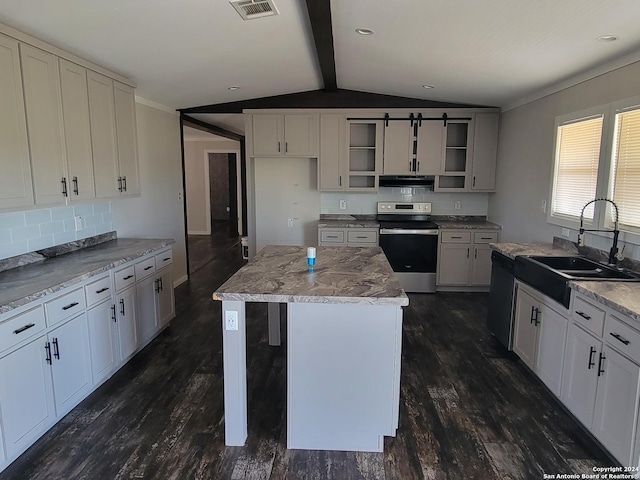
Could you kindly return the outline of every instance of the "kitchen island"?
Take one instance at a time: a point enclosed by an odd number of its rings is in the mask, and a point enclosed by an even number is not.
[[[287,246],[266,246],[213,294],[213,299],[222,301],[225,427],[225,444],[244,445],[247,437],[247,406],[245,302],[264,302],[287,305],[287,448],[298,449],[362,451],[382,452],[384,436],[394,436],[398,426],[402,329],[402,306],[408,305],[408,298],[396,278],[380,247],[318,247],[314,272],[308,271],[305,247]],[[275,316],[276,309],[270,308],[270,316]]]

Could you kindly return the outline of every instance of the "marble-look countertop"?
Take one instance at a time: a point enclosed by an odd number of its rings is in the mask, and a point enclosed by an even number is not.
[[[640,322],[640,282],[573,280],[569,282],[569,287],[592,299],[597,301],[635,320]],[[561,248],[550,243],[492,243],[490,247],[513,259],[517,256],[523,255],[530,256],[536,255],[555,256],[579,255],[578,250]]]
[[[376,220],[348,219],[331,219],[323,220],[321,219],[318,224],[318,228],[379,228],[379,222]]]
[[[406,306],[409,302],[407,297],[380,247],[317,247],[315,271],[310,273],[307,266],[306,247],[269,245],[265,247],[213,294],[213,300],[228,300],[266,302],[333,303],[392,305]]]
[[[539,242],[533,242],[529,243],[490,243],[489,246],[493,249],[514,260],[516,256],[534,256],[538,255],[543,256],[557,256],[578,255],[577,250],[571,250],[559,247],[551,243]]]
[[[46,295],[59,291],[93,276],[157,250],[175,243],[173,239],[149,239],[119,238],[110,241],[38,262],[4,271],[0,275],[0,314],[8,312]]]
[[[444,220],[434,219],[433,221],[438,225],[439,229],[467,229],[490,230],[500,230],[501,226],[497,224],[483,220],[478,221],[476,220]]]

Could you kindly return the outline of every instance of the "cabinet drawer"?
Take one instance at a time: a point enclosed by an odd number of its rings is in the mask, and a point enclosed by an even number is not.
[[[602,336],[604,323],[605,312],[589,302],[586,301],[580,297],[576,296],[574,300],[572,313],[571,313],[573,320],[599,336]]]
[[[345,241],[344,232],[339,230],[333,231],[326,231],[322,230],[320,234],[320,239],[322,243],[344,243]]]
[[[127,267],[119,270],[114,274],[115,284],[116,291],[120,291],[131,285],[135,284],[136,280],[135,271],[135,266],[131,265]]]
[[[377,232],[373,231],[347,231],[347,243],[370,243],[374,245],[377,244]]]
[[[86,308],[84,289],[80,288],[72,292],[50,301],[44,304],[45,308],[47,323],[48,327],[54,325],[80,312]]]
[[[471,243],[471,232],[465,231],[466,232],[446,231],[441,231],[441,243]]]
[[[154,256],[149,257],[151,258],[147,258],[135,264],[135,274],[137,279],[139,280],[154,273],[156,268],[155,264],[155,260]]]
[[[498,232],[474,232],[474,243],[477,244],[489,243],[493,243],[497,242],[498,238]]]
[[[172,249],[168,250],[155,255],[155,266],[156,270],[160,269],[172,263]]]
[[[44,311],[41,305],[38,307],[11,318],[0,325],[0,352],[1,352],[41,332],[46,328]]]
[[[87,306],[91,306],[111,297],[111,281],[110,276],[106,276],[85,286],[85,290],[86,302]]]
[[[625,324],[613,315],[609,315],[606,320],[604,337],[607,342],[636,362],[640,362],[640,333]]]

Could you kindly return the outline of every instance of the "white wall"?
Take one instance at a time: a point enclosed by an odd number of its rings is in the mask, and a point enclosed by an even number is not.
[[[173,246],[173,266],[174,282],[179,283],[186,280],[187,270],[183,206],[183,195],[179,115],[161,110],[136,102],[138,146],[141,187],[141,197],[112,202],[114,222],[119,237],[162,238],[173,238],[176,242]]]
[[[551,241],[553,236],[561,236],[561,227],[547,223],[547,215],[540,210],[542,201],[549,202],[551,171],[553,160],[554,128],[555,117],[623,99],[640,95],[640,61],[568,88],[531,103],[503,113],[501,119],[497,171],[496,193],[489,196],[489,219],[503,226],[501,241]],[[587,245],[605,250],[609,250],[611,243],[610,237],[600,237],[588,236]],[[640,258],[640,246],[626,245],[625,256]],[[570,240],[577,241],[577,231],[571,231]]]
[[[432,206],[432,215],[472,215],[486,216],[488,207],[488,193],[435,193],[424,188],[415,188],[381,187],[377,193],[348,193],[344,192],[328,193],[321,193],[321,213],[326,214],[377,214],[377,202],[383,201],[400,202],[430,202]],[[348,207],[344,210],[339,210],[340,200],[346,200]],[[460,202],[460,210],[455,210],[455,202]],[[410,194],[402,193],[409,190]]]
[[[225,152],[236,151],[239,159],[240,146],[239,142],[232,140],[208,141],[185,141],[185,173],[188,229],[189,234],[210,234],[210,224],[207,219],[209,210],[207,206],[210,202],[209,193],[207,188],[208,182],[205,172],[205,151],[212,151]]]

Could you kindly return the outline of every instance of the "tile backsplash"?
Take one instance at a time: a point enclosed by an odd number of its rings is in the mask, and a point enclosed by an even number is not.
[[[42,249],[109,232],[114,230],[111,202],[93,204],[58,207],[0,214],[0,259],[6,258]],[[76,232],[74,216],[82,216],[83,228]]]
[[[377,193],[321,193],[321,214],[376,214],[377,202],[381,201],[402,202],[432,202],[432,215],[487,215],[488,203],[488,193],[436,193],[425,188],[381,187]],[[339,210],[340,200],[346,200],[348,207],[344,210]],[[460,209],[456,209],[456,202],[459,202]]]

